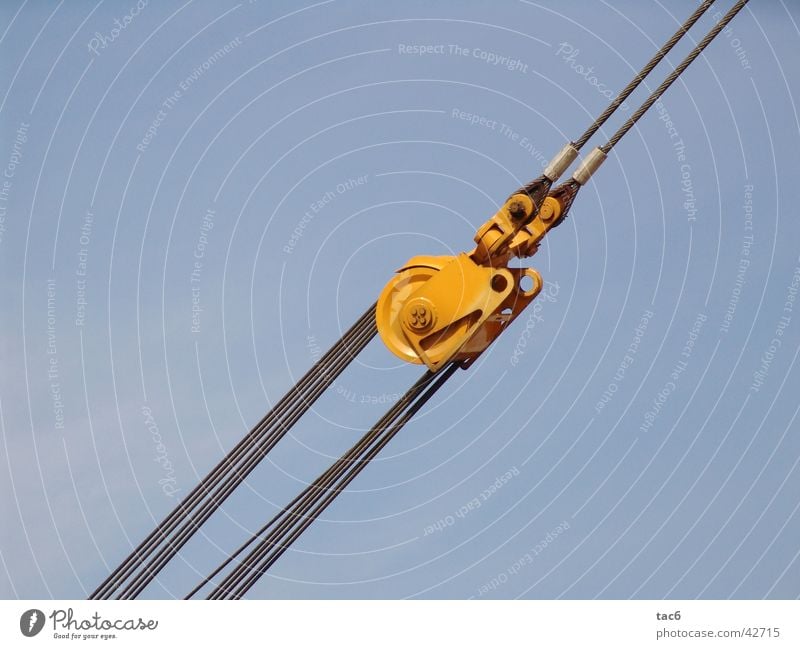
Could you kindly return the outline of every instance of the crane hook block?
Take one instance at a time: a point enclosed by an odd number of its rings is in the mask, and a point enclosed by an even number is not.
[[[379,334],[390,351],[406,362],[424,364],[434,372],[451,362],[460,362],[465,368],[488,347],[540,292],[543,284],[540,274],[532,268],[508,268],[509,259],[534,254],[543,235],[560,220],[561,206],[558,200],[547,196],[537,215],[529,196],[516,194],[488,221],[478,231],[475,238],[477,246],[471,253],[461,253],[455,256],[415,256],[399,269],[381,292],[377,305],[376,317]]]

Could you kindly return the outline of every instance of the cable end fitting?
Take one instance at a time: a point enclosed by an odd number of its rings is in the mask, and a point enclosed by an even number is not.
[[[594,149],[586,156],[573,174],[573,179],[581,185],[585,185],[606,159],[607,155],[600,147]]]
[[[571,142],[563,147],[559,153],[553,158],[544,170],[544,176],[552,182],[557,181],[564,172],[565,172],[578,156],[578,150]]]

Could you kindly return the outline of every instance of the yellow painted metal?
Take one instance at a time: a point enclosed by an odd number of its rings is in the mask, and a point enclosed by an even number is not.
[[[537,216],[532,219],[533,203],[527,195],[518,194],[511,197],[500,210],[479,229],[475,236],[476,248],[470,253],[461,253],[456,256],[418,256],[411,259],[385,286],[379,298],[376,315],[379,334],[391,352],[407,362],[425,364],[434,372],[453,360],[468,365],[484,351],[539,293],[542,287],[542,277],[533,269],[506,267],[511,258],[533,256],[546,232],[560,222],[561,206],[555,198],[546,198]],[[530,278],[531,287],[523,288],[524,278]]]
[[[380,337],[389,350],[404,361],[415,363],[423,363],[406,337],[401,326],[400,312],[410,295],[437,273],[450,257],[419,256],[412,259],[391,278],[382,291],[377,303],[376,320]]]

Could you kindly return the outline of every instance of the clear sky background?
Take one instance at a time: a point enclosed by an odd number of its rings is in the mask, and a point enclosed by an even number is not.
[[[83,598],[263,414],[374,300],[394,271],[415,254],[453,254],[471,248],[474,231],[569,139],[577,137],[697,4],[690,1],[312,2],[28,2],[0,4],[0,369],[0,597]],[[787,0],[754,0],[618,147],[532,261],[549,283],[542,298],[468,372],[459,372],[249,594],[265,598],[796,598],[800,593],[800,369],[800,303],[791,301],[800,282],[799,162],[800,6]],[[397,361],[377,338],[149,590],[149,597],[180,596],[362,434],[422,372]],[[602,144],[647,93],[643,87],[592,144]],[[691,33],[697,40],[733,2],[720,0]],[[646,84],[652,89],[691,46],[685,41]],[[425,56],[408,52],[419,46],[437,46]],[[319,212],[303,216],[327,195]]]

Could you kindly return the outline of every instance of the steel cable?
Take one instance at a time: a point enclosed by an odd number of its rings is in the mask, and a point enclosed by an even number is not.
[[[562,222],[567,216],[580,189],[588,180],[610,151],[679,77],[741,10],[749,0],[739,0],[719,22],[706,35],[697,45],[665,79],[657,89],[653,91],[629,119],[620,127],[607,144],[598,149],[603,153],[593,159],[596,166],[588,170],[583,178],[578,179],[578,171],[573,176],[550,191],[549,196],[557,199],[561,205],[561,215],[554,227]]]
[[[323,390],[318,389],[322,385],[328,386],[375,335],[374,304],[352,326],[306,373],[262,419],[192,490],[98,587],[89,599],[108,599],[178,526],[209,496],[209,492],[229,476],[232,468],[247,458],[252,449],[257,448],[272,427],[284,419],[287,413],[299,411],[298,417],[310,407]]]
[[[608,153],[637,122],[658,99],[718,35],[750,0],[739,0],[720,21],[698,44],[661,84],[642,104],[637,110],[619,129],[612,137],[607,144],[602,147],[603,152]]]
[[[606,109],[592,124],[582,136],[573,143],[576,149],[580,150],[622,104],[639,85],[666,56],[678,42],[711,6],[715,0],[705,0],[653,57],[619,94]]]
[[[432,373],[427,371],[392,408],[388,410],[374,426],[353,446],[322,474],[305,488],[296,498],[256,533],[244,547],[248,546],[271,527],[277,525],[262,543],[275,539],[286,530],[292,519],[307,512],[341,474],[342,468],[347,466],[374,438],[382,430],[401,414],[431,379]],[[242,561],[223,582],[228,585],[248,568]],[[224,585],[220,584],[212,596]],[[230,558],[224,564],[230,563]]]
[[[312,387],[303,400],[294,404],[282,417],[277,420],[274,428],[269,431],[264,439],[243,458],[241,466],[232,466],[222,483],[206,500],[201,506],[200,510],[188,518],[179,529],[121,592],[117,599],[132,599],[139,595],[155,576],[177,553],[193,535],[217,510],[228,496],[238,487],[269,452],[297,422],[315,400],[328,388],[335,378],[374,336],[374,325],[362,332],[359,338],[352,341],[351,353],[344,356],[333,365],[330,373],[322,373],[324,380]]]
[[[633,92],[650,73],[666,56],[678,42],[711,6],[716,0],[705,0],[666,42],[643,68],[636,74],[630,82],[587,129],[585,133],[571,145],[579,152],[590,139]],[[530,196],[536,206],[540,205],[552,185],[551,179],[542,174],[513,193],[524,193]]]
[[[207,499],[198,512],[189,518],[182,526],[119,595],[118,599],[129,599],[137,597],[154,577],[177,553],[193,535],[216,511],[227,497],[238,487],[269,452],[297,422],[315,400],[329,387],[333,380],[349,363],[356,354],[371,340],[375,333],[373,327],[364,331],[359,339],[354,340],[355,353],[344,357],[334,366],[329,380],[324,381],[313,387],[306,400],[298,403],[276,422],[276,426],[259,445],[252,450],[244,459],[241,467],[232,467],[221,486]]]
[[[194,594],[247,547],[255,541],[271,526],[276,526],[256,547],[209,595],[209,599],[240,598],[313,522],[440,388],[460,365],[454,363],[435,374],[428,372],[415,383],[398,403],[383,416],[357,443],[289,505],[256,533],[189,595]]]

